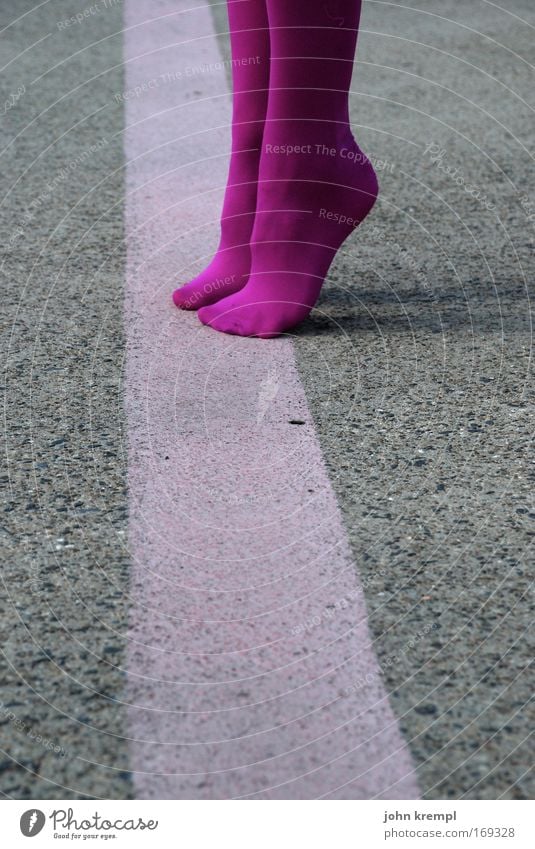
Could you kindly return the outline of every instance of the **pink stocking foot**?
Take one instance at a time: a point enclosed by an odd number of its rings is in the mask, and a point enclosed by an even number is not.
[[[268,96],[270,47],[267,13],[265,0],[227,0],[232,55],[233,99],[232,132],[232,152],[221,220],[221,238],[216,255],[204,271],[188,283],[174,291],[173,300],[176,306],[182,309],[196,310],[238,290],[246,284],[250,270],[251,257],[249,244],[255,217],[259,163]]]
[[[251,246],[252,256],[251,274],[246,285],[238,291],[199,311],[201,322],[219,331],[238,335],[271,338],[287,331],[307,317],[314,306],[331,263],[338,249],[373,207],[378,191],[377,180],[372,166],[351,137],[346,144],[330,145],[328,154],[307,153],[305,170],[300,159],[285,158],[276,171],[285,174],[262,184],[259,193],[261,197]],[[298,177],[296,171],[308,175]]]

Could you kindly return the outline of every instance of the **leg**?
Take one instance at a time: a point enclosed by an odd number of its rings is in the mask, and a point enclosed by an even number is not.
[[[256,207],[258,172],[261,144],[267,107],[269,76],[269,34],[266,4],[265,0],[227,0],[231,44],[233,89],[232,152],[221,220],[221,238],[215,257],[207,268],[191,282],[175,291],[172,298],[177,306],[184,309],[196,309],[244,287],[249,275],[251,258],[249,246]]]
[[[361,0],[267,0],[271,46],[270,89],[260,164],[257,210],[251,243],[252,265],[248,284],[239,292],[199,311],[201,321],[223,332],[265,337],[278,335],[305,318],[313,307],[330,264],[338,248],[371,209],[378,191],[376,177],[370,162],[357,145],[350,130],[348,99],[360,14]]]

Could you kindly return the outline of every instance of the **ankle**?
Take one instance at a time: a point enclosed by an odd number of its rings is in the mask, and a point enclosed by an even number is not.
[[[287,180],[313,181],[317,183],[338,183],[337,175],[344,175],[339,179],[342,184],[354,185],[362,181],[368,182],[376,178],[371,161],[358,145],[349,128],[341,132],[337,132],[323,138],[316,133],[313,139],[300,140],[294,137],[283,141],[274,142],[270,139],[264,141],[260,165],[260,179],[265,183]]]

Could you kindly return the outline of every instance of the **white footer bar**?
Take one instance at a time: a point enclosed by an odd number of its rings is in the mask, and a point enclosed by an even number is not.
[[[4,802],[2,809],[2,843],[7,847],[28,846],[28,837],[36,837],[35,847],[65,844],[157,847],[170,845],[198,849],[230,846],[234,849],[332,849],[373,849],[380,846],[403,847],[501,847],[533,847],[534,810],[532,801],[432,801],[410,802],[360,801],[123,801],[83,801],[33,800]]]

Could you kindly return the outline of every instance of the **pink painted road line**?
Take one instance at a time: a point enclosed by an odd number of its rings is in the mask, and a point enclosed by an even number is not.
[[[129,426],[130,543],[133,566],[127,700],[136,794],[141,798],[417,798],[418,792],[411,761],[388,702],[369,635],[364,598],[323,461],[289,339],[266,341],[226,337],[200,325],[195,315],[177,312],[170,299],[176,278],[186,280],[214,249],[229,140],[230,101],[208,7],[178,0],[126,0],[126,45],[127,269],[126,324],[127,333],[126,400]]]

